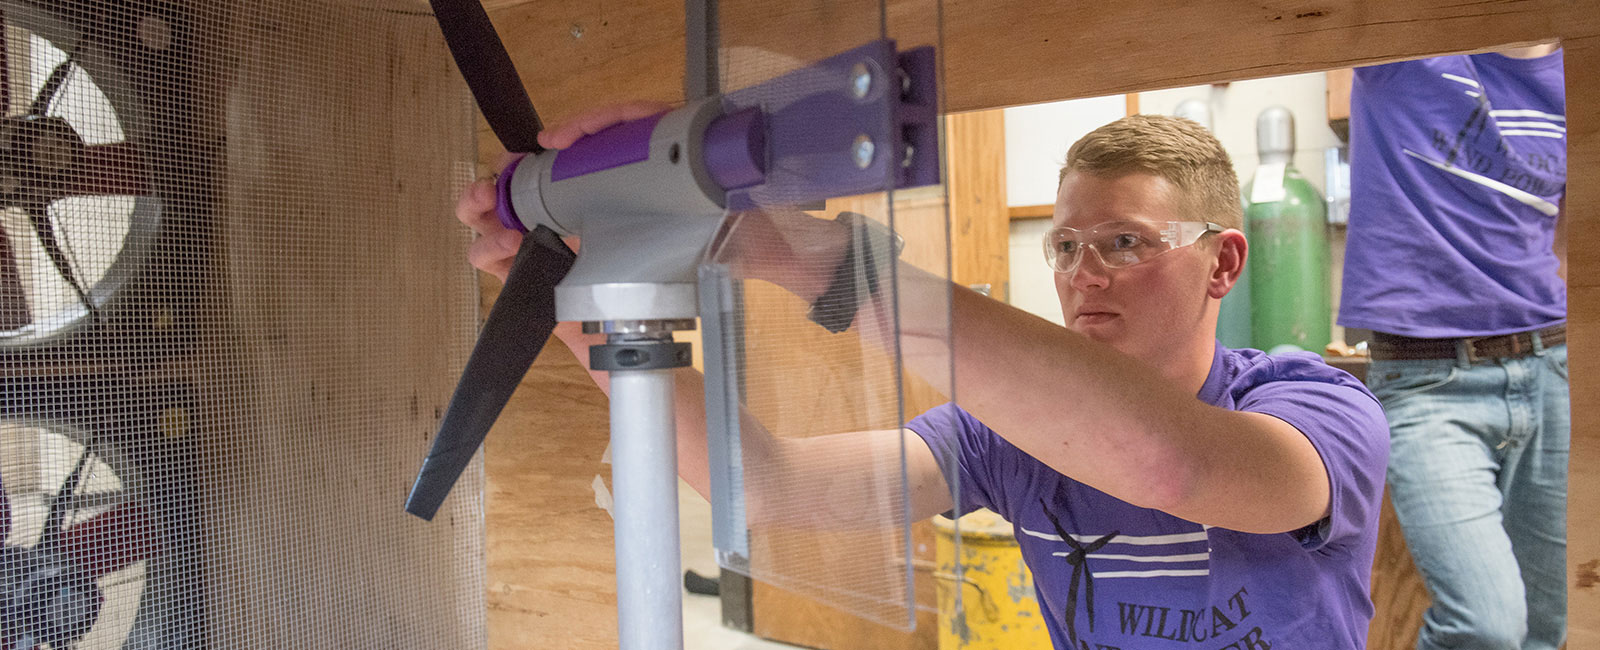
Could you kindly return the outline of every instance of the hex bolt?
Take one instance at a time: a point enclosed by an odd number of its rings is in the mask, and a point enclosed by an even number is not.
[[[860,134],[855,138],[852,148],[852,153],[856,166],[860,169],[866,169],[871,165],[875,150],[875,145],[867,134]]]
[[[872,83],[872,75],[867,65],[863,62],[854,65],[851,70],[851,84],[853,96],[857,99],[864,99],[870,91]]]

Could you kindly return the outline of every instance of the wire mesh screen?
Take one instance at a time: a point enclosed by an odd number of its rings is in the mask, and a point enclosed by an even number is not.
[[[918,573],[932,558],[920,560],[914,544],[906,468],[907,445],[901,429],[906,420],[950,396],[948,232],[942,186],[833,199],[806,214],[772,204],[764,213],[737,215],[711,261],[728,269],[729,314],[722,341],[726,358],[733,359],[726,384],[744,410],[738,453],[739,492],[748,529],[737,552],[718,547],[723,564],[806,599],[817,600],[855,616],[902,629],[914,626],[918,608],[932,608],[930,572]],[[734,92],[811,66],[815,61],[884,37],[913,34],[900,48],[932,44],[937,32],[936,2],[893,8],[908,19],[893,24],[890,8],[879,2],[841,2],[805,7],[782,3],[721,5],[721,87]],[[845,222],[891,227],[903,241],[905,269],[919,268],[917,290],[909,294],[890,244],[868,244],[853,257],[856,291],[871,295],[843,333],[831,333],[816,323],[810,300],[825,292],[839,265],[840,240],[853,230]],[[799,96],[857,83],[858,97],[871,97],[882,88],[902,93],[903,82],[892,66],[865,65],[813,69],[799,78],[808,87],[768,89],[764,107],[778,108],[786,92]],[[880,148],[797,151],[792,159],[774,150],[770,175],[804,175],[819,166],[817,156],[858,154],[861,166],[878,156],[940,155],[935,151],[909,152],[879,142]],[[826,38],[780,43],[744,41],[747,34],[767,34],[786,21],[799,33],[826,34]],[[902,310],[902,301],[919,300],[916,312]],[[781,203],[780,194],[759,197]]]
[[[476,282],[462,261],[468,238],[450,216],[455,191],[473,175],[472,108],[426,7],[405,3],[4,1],[0,1],[0,107],[0,379],[4,379],[0,415],[0,644],[7,648],[477,647],[484,643],[481,471],[469,472],[433,524],[406,516],[401,505],[475,335]]]

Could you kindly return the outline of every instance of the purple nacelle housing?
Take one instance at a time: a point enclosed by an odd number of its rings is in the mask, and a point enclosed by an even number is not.
[[[929,46],[898,53],[892,40],[870,43],[721,98],[722,114],[711,120],[699,138],[699,161],[680,161],[677,149],[663,164],[701,163],[711,183],[726,193],[722,206],[735,211],[765,206],[813,204],[823,199],[940,183],[935,50]],[[548,181],[552,183],[649,161],[652,141],[665,113],[619,124],[582,138],[566,150],[538,154],[552,156]],[[501,174],[497,188],[499,218],[508,229],[528,231],[512,209],[510,180],[525,157],[516,159]],[[714,188],[684,188],[713,195]],[[632,186],[619,186],[613,191],[626,192]]]
[[[716,117],[704,130],[699,149],[705,170],[715,184],[725,192],[755,185],[765,181],[767,159],[765,122],[759,109],[751,108]],[[665,113],[616,125],[579,139],[570,148],[539,154],[555,157],[550,163],[550,182],[553,183],[648,161],[655,130]],[[529,231],[516,213],[511,200],[511,180],[526,156],[514,159],[500,174],[497,184],[497,212],[501,222],[507,228],[521,232]],[[673,158],[665,164],[679,165],[679,158]]]
[[[510,230],[526,234],[529,230],[516,214],[511,199],[511,181],[519,165],[527,158],[527,154],[519,154],[498,175],[496,181],[496,210],[501,224]]]
[[[568,148],[555,153],[555,158],[551,165],[550,178],[552,182],[648,160],[650,144],[655,127],[665,113],[661,113],[640,119],[613,125],[593,134],[585,136]]]
[[[759,108],[749,108],[718,117],[706,130],[703,146],[705,166],[713,181],[726,192],[759,184],[766,179],[766,123]]]

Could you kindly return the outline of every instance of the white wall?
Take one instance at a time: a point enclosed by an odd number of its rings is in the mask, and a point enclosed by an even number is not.
[[[1275,105],[1285,106],[1295,115],[1296,151],[1294,164],[1320,192],[1325,186],[1324,150],[1341,144],[1326,122],[1326,75],[1313,73],[1205,86],[1194,86],[1146,92],[1139,94],[1139,110],[1143,113],[1173,114],[1179,103],[1193,98],[1209,102],[1213,130],[1228,152],[1243,183],[1250,179],[1258,164],[1255,131],[1256,118],[1262,110]],[[1058,172],[1070,144],[1087,132],[1126,114],[1126,97],[1114,96],[1042,104],[1005,109],[1007,184],[1009,206],[1023,206],[1053,203]],[[1009,294],[1013,305],[1061,324],[1062,318],[1049,271],[1043,262],[1040,239],[1048,224],[1042,220],[1012,221],[1010,234],[1011,268]],[[1332,231],[1333,290],[1336,310],[1343,253],[1343,228]],[[1335,328],[1334,340],[1342,340],[1342,329]]]
[[[1010,281],[1008,297],[1012,305],[1061,325],[1065,322],[1053,284],[1053,274],[1046,264],[1043,254],[1042,237],[1051,224],[1049,219],[1031,219],[1011,222],[1009,254]]]
[[[1209,101],[1213,120],[1212,129],[1227,150],[1243,183],[1251,177],[1259,162],[1256,146],[1256,118],[1265,109],[1278,104],[1287,107],[1295,117],[1296,153],[1293,164],[1320,190],[1324,189],[1324,150],[1341,144],[1327,124],[1326,97],[1326,77],[1323,72],[1243,81],[1223,85],[1176,88],[1140,93],[1139,104],[1140,112],[1172,115],[1179,103],[1192,98]]]
[[[1004,110],[1008,205],[1015,206],[1054,204],[1057,177],[1070,145],[1085,134],[1126,114],[1125,95],[1104,97],[1008,108]]]

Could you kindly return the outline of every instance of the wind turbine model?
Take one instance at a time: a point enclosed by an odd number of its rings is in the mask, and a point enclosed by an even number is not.
[[[876,41],[750,88],[694,100],[676,110],[612,126],[559,151],[544,151],[535,141],[541,123],[481,4],[472,0],[431,0],[450,48],[487,121],[508,151],[524,153],[500,173],[498,208],[504,226],[527,233],[471,355],[407,503],[407,511],[430,520],[485,436],[558,321],[582,321],[588,331],[606,332],[608,343],[591,348],[591,366],[610,372],[620,646],[626,650],[682,647],[672,370],[690,365],[689,344],[674,342],[673,331],[692,328],[701,305],[696,270],[729,213],[939,183],[933,48],[897,52],[892,41]],[[818,303],[816,322],[836,332],[847,327],[861,296],[876,286],[856,286],[860,274],[842,273]],[[581,236],[582,252],[574,256],[559,237]],[[870,262],[847,254],[847,264]]]

